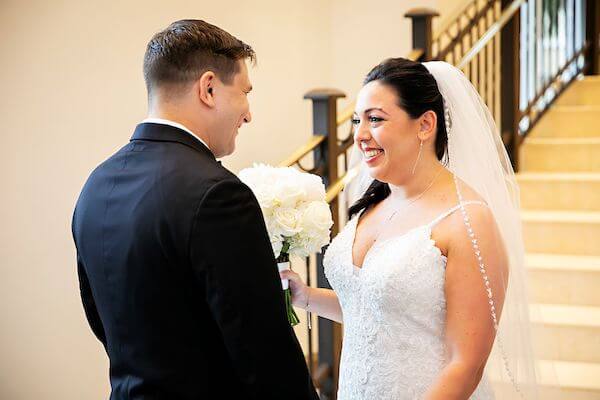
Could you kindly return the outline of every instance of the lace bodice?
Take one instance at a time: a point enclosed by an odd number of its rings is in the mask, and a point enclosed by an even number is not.
[[[358,215],[349,221],[341,232],[331,243],[324,258],[325,273],[339,299],[343,312],[344,334],[340,370],[338,400],[351,400],[418,399],[426,392],[445,364],[444,334],[446,311],[444,288],[446,259],[431,237],[432,228],[449,214],[457,210],[458,206],[436,218],[432,223],[415,228],[402,235],[376,242],[365,256],[362,269],[353,265],[352,250],[358,219]],[[471,399],[493,399],[487,383],[484,378]]]

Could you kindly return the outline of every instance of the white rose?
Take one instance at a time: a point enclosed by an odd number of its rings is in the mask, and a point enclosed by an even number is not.
[[[273,223],[277,226],[273,227],[280,232],[283,236],[290,237],[294,235],[300,231],[298,225],[300,221],[301,215],[299,211],[293,208],[285,207],[279,207],[274,209],[272,217],[273,219]]]
[[[275,196],[276,200],[276,203],[285,208],[294,208],[301,202],[306,198],[306,193],[303,187],[296,182],[292,181],[284,182],[279,183],[277,187],[277,192]]]
[[[333,224],[332,214],[329,206],[327,203],[319,201],[313,201],[302,208],[302,219],[300,224],[303,230],[312,231],[326,231],[330,229]]]
[[[269,186],[265,185],[261,185],[252,190],[253,191],[265,216],[271,216],[273,209],[276,205],[275,197],[273,191]]]
[[[323,183],[322,178],[316,175],[306,173],[302,174],[303,180],[303,185],[307,195],[306,201],[324,201],[326,194],[325,187]]]

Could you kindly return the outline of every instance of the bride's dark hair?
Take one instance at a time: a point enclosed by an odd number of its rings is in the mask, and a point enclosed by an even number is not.
[[[438,121],[435,142],[436,157],[441,161],[446,153],[448,140],[445,123],[443,99],[434,77],[423,64],[402,58],[390,58],[376,66],[366,75],[363,85],[373,81],[378,81],[386,85],[395,91],[398,99],[398,106],[404,110],[413,119],[418,118],[426,112],[430,110],[435,112]],[[374,180],[359,200],[354,203],[349,209],[350,219],[354,215],[377,204],[386,198],[390,193],[389,184]]]

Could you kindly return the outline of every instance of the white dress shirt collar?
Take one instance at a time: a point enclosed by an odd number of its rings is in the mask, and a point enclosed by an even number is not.
[[[175,127],[185,131],[194,137],[198,140],[206,147],[212,152],[209,147],[203,140],[182,124],[181,124],[177,122],[166,119],[158,118],[147,118],[142,121],[142,123],[151,123],[167,125]]]

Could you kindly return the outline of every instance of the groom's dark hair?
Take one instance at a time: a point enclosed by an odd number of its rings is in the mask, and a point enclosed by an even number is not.
[[[150,41],[147,46],[144,58],[144,77],[148,93],[161,86],[183,86],[200,78],[202,74],[209,70],[214,72],[224,83],[229,84],[239,69],[237,61],[243,59],[248,59],[254,63],[256,59],[255,52],[250,46],[218,27],[201,20],[181,20],[172,23],[164,30],[155,34]]]

